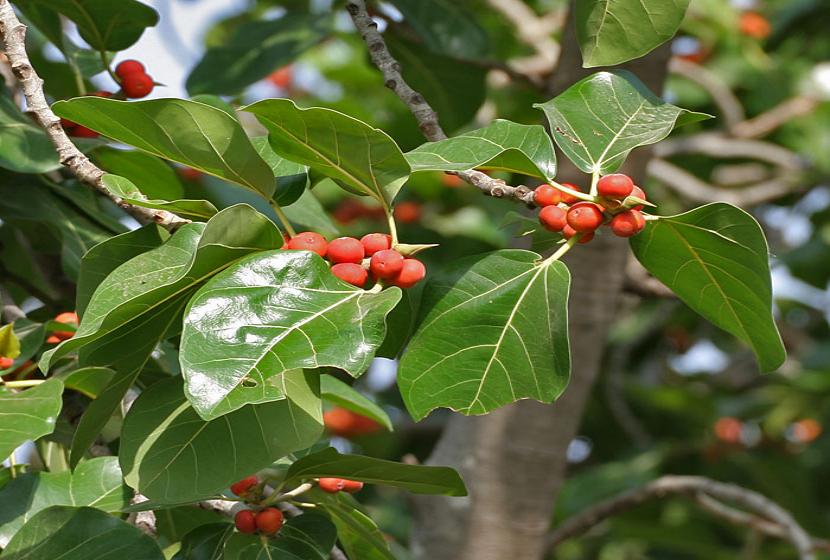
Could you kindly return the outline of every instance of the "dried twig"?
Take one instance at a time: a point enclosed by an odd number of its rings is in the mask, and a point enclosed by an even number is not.
[[[74,144],[62,128],[60,120],[52,111],[46,99],[43,89],[43,81],[38,75],[31,64],[25,49],[26,26],[19,21],[9,0],[0,0],[0,37],[5,45],[5,53],[10,63],[12,71],[22,88],[27,106],[27,111],[44,130],[57,151],[60,163],[66,167],[82,182],[90,186],[108,198],[141,223],[149,223],[154,222],[172,231],[189,221],[167,211],[147,209],[129,204],[108,190],[102,181],[103,171],[91,162]]]

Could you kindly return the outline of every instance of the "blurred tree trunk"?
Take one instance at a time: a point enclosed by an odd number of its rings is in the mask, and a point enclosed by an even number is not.
[[[429,460],[430,464],[454,466],[461,473],[470,491],[470,498],[417,497],[416,502],[412,549],[415,558],[426,560],[533,560],[542,558],[545,534],[549,531],[556,498],[564,482],[567,467],[566,452],[580,425],[582,415],[601,365],[603,345],[618,309],[629,249],[625,241],[605,233],[586,245],[577,247],[564,258],[572,274],[569,315],[572,362],[571,380],[563,396],[554,405],[543,405],[534,401],[521,401],[485,416],[475,417],[453,416]],[[551,83],[551,95],[555,95],[597,69],[583,69],[572,21],[570,17],[564,38],[562,57]],[[632,71],[654,91],[661,92],[667,73],[669,49],[663,46],[645,57],[623,66]],[[624,170],[637,180],[643,178],[650,154],[648,149],[639,149],[629,159]],[[559,181],[585,184],[586,177],[559,154]]]

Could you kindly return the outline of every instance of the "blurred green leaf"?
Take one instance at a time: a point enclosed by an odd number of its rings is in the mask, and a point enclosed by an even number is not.
[[[372,419],[385,427],[389,431],[393,430],[392,423],[387,413],[379,406],[351,386],[331,375],[321,375],[321,395],[324,400]]]
[[[128,179],[137,185],[142,194],[151,199],[175,200],[184,197],[184,187],[173,168],[157,157],[141,151],[116,149],[108,147],[102,147],[94,151],[94,157],[99,166],[110,173],[121,176]]]
[[[6,394],[0,393],[0,409],[3,413],[0,417],[0,457],[5,459],[21,444],[27,440],[32,440],[53,432],[57,418],[63,404],[61,396],[63,389],[62,383],[56,379],[50,379],[32,388],[12,394]]]
[[[178,215],[183,218],[195,220],[205,220],[215,215],[218,211],[212,203],[206,200],[181,199],[165,200],[155,200],[146,198],[140,190],[129,179],[111,174],[105,174],[102,178],[102,182],[112,193],[121,198],[126,202],[135,206],[168,211]]]

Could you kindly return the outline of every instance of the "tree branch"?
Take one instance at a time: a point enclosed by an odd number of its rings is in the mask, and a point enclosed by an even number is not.
[[[90,161],[73,143],[64,131],[59,119],[52,111],[45,97],[43,89],[43,81],[38,75],[32,65],[25,50],[26,26],[19,21],[9,0],[0,0],[0,37],[5,45],[5,52],[14,75],[20,83],[27,105],[27,111],[44,130],[57,151],[60,163],[69,169],[77,178],[108,198],[141,223],[156,223],[169,230],[173,230],[188,222],[175,214],[161,210],[154,210],[131,205],[109,191],[101,180],[104,172]]]
[[[410,87],[401,74],[401,64],[392,56],[373,19],[368,13],[364,0],[347,0],[346,7],[357,29],[367,46],[370,57],[375,66],[380,70],[384,78],[386,87],[392,90],[407,107],[415,118],[421,131],[428,141],[440,141],[448,137],[440,125],[438,115],[421,94]],[[502,180],[493,178],[479,171],[472,170],[453,173],[491,197],[513,199],[535,207],[532,189],[522,185],[516,187],[508,185]]]
[[[2,317],[7,323],[11,323],[19,319],[25,318],[26,316],[25,312],[16,304],[7,288],[2,284],[0,284],[0,299],[2,302]]]
[[[759,493],[732,484],[722,483],[704,477],[692,476],[664,476],[639,488],[627,491],[597,504],[565,521],[550,535],[547,545],[549,551],[565,540],[580,535],[605,520],[652,500],[672,495],[684,495],[696,498],[700,495],[704,495],[711,499],[706,504],[711,505],[713,499],[732,502],[761,516],[765,522],[780,528],[780,536],[790,541],[796,549],[800,560],[815,560],[815,542],[796,521],[788,511]],[[730,514],[738,513],[747,516],[743,520],[755,518],[737,510],[728,509]],[[720,517],[725,518],[725,509],[721,508],[719,512]]]

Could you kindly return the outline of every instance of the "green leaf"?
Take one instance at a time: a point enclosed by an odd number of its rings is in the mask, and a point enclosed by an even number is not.
[[[333,495],[324,495],[319,503],[330,516],[337,529],[338,539],[349,558],[363,560],[395,560],[382,533],[373,520],[361,511],[357,502],[350,496],[341,493]]]
[[[184,397],[180,378],[153,384],[134,403],[124,421],[119,458],[127,483],[157,503],[187,503],[215,495],[237,480],[268,466],[281,457],[312,445],[322,433],[322,417],[317,375],[313,373],[289,372],[282,376],[285,399],[258,405],[249,405],[210,422],[202,420]]]
[[[298,224],[310,230],[315,231],[323,235],[336,237],[340,233],[337,227],[333,222],[323,206],[311,190],[306,189],[296,201],[287,206],[283,207],[283,211],[292,223]]]
[[[59,12],[76,23],[81,37],[95,49],[99,51],[119,51],[127,49],[137,41],[147,27],[155,26],[158,21],[158,15],[155,10],[135,0],[119,0],[115,2],[108,0],[28,0],[31,4]]]
[[[309,251],[277,251],[249,256],[209,280],[191,299],[185,317],[181,345],[180,358],[187,397],[202,418],[210,420],[246,404],[282,398],[278,379],[275,387],[271,379],[292,369],[329,366],[341,368],[356,376],[364,372],[385,334],[385,317],[400,298],[400,290],[393,287],[380,292],[363,290],[334,277],[324,259]]]
[[[15,360],[21,355],[20,342],[15,332],[15,327],[14,323],[11,323],[0,327],[0,356]]]
[[[205,220],[219,212],[211,202],[204,200],[185,199],[177,200],[157,200],[147,199],[139,189],[129,179],[111,174],[105,174],[102,178],[103,183],[111,192],[125,201],[136,206],[169,211],[185,218],[196,220]]]
[[[423,46],[403,39],[389,33],[385,34],[390,52],[400,62],[404,79],[427,100],[439,116],[440,123],[448,133],[463,127],[472,121],[485,99],[487,87],[486,83],[487,71],[484,67],[463,62],[446,55],[425,51]]]
[[[554,99],[534,106],[543,110],[550,124],[550,128],[557,145],[578,168],[588,173],[598,172],[603,174],[617,171],[633,148],[655,143],[665,138],[674,127],[709,118],[708,115],[688,111],[664,102],[647,89],[634,75],[626,71],[599,72],[578,82]]]
[[[267,198],[274,192],[274,179],[266,163],[259,157],[238,121],[219,109],[202,103],[180,99],[162,99],[129,102],[95,97],[81,97],[65,101],[57,101],[52,107],[56,114],[88,127],[115,140],[135,147],[162,158],[177,162],[240,185]]]
[[[468,132],[442,141],[425,143],[405,155],[414,171],[466,171],[476,168],[504,170],[545,179],[553,178],[556,174],[556,159],[553,144],[543,127],[539,125],[522,125],[507,120],[497,119],[489,126]]]
[[[271,148],[267,136],[251,138],[253,145],[264,161],[268,164],[277,180],[277,187],[273,197],[279,205],[286,206],[296,202],[303,194],[305,190],[309,185],[308,167],[283,158],[275,153]]]
[[[297,481],[307,479],[325,477],[336,477],[376,484],[402,488],[414,493],[455,496],[466,496],[467,492],[464,483],[456,471],[448,467],[412,465],[357,455],[340,454],[333,448],[328,448],[322,451],[304,457],[292,464],[286,475],[286,480]]]
[[[223,560],[222,550],[225,543],[235,531],[231,523],[210,523],[194,528],[183,537],[179,551],[173,556],[172,560]]]
[[[346,383],[331,375],[321,375],[321,395],[324,400],[372,419],[385,427],[389,432],[393,430],[392,423],[388,415],[382,408]]]
[[[6,459],[20,444],[26,441],[35,439],[54,432],[56,421],[62,407],[62,397],[63,385],[58,379],[50,379],[30,389],[9,395],[0,393],[0,448],[0,458]]]
[[[410,167],[394,140],[384,132],[356,119],[334,110],[323,108],[300,109],[289,99],[266,99],[247,106],[243,110],[253,113],[264,126],[269,129],[269,141],[272,148],[278,155],[295,162],[303,164],[332,178],[342,187],[357,194],[373,197],[388,207],[410,174]]]
[[[184,187],[173,168],[157,157],[137,150],[126,150],[103,147],[94,151],[95,159],[102,168],[110,173],[124,177],[140,187],[140,192],[149,199],[175,200],[184,197]]]
[[[37,126],[32,120],[25,117],[13,101],[4,95],[0,95],[0,167],[20,173],[43,173],[57,169],[61,167],[54,147],[42,129]]]
[[[137,528],[109,514],[93,508],[85,507],[79,508],[56,506],[42,511],[33,517],[20,529],[0,556],[1,560],[42,560],[46,559],[75,560],[122,560],[126,558],[133,560],[164,560],[164,556],[153,539],[143,533]]]
[[[26,473],[14,479],[0,491],[0,544],[4,544],[31,518],[39,512],[51,506],[88,506],[108,512],[116,512],[129,504],[133,493],[123,483],[121,473],[116,457],[100,457],[81,463],[75,471]]]
[[[306,513],[288,520],[275,538],[262,538],[258,536],[235,533],[228,539],[224,552],[224,560],[267,560],[271,559],[300,560],[328,560],[337,537],[336,527],[325,516],[314,513]]]
[[[584,67],[613,66],[643,56],[674,36],[682,21],[690,0],[581,0],[575,4],[575,17],[577,36],[582,54]]]
[[[141,323],[147,314],[163,304],[175,301],[190,294],[209,278],[235,260],[252,252],[280,247],[283,238],[273,223],[248,205],[237,205],[223,210],[205,224],[195,223],[184,225],[162,246],[134,257],[114,270],[97,288],[86,310],[75,336],[49,351],[41,359],[41,369],[46,372],[54,360],[99,339],[132,322]]]
[[[762,371],[772,371],[783,363],[786,353],[772,315],[772,290],[769,266],[769,252],[762,229],[753,217],[737,207],[724,203],[712,203],[682,214],[648,222],[645,231],[629,240],[635,256],[651,273],[673,291],[690,307],[717,326],[732,334],[750,346],[755,353]]]
[[[331,28],[331,20],[318,14],[289,14],[277,19],[246,22],[236,28],[232,36],[221,44],[210,48],[188,77],[186,87],[190,93],[210,93],[230,95],[238,94],[249,85],[265,77],[278,68],[293,62],[306,50],[315,45],[327,35]]]
[[[489,39],[485,31],[477,22],[476,14],[466,9],[463,4],[452,0],[391,0],[402,14],[405,22],[413,28],[432,52],[440,54],[449,53],[456,57],[471,59],[486,57],[490,50]]]
[[[561,261],[545,262],[536,253],[520,250],[502,250],[460,260],[434,275],[425,289],[422,304],[425,314],[400,363],[398,382],[406,407],[417,421],[437,407],[447,407],[465,414],[483,414],[524,397],[544,402],[551,402],[564,390],[569,376],[570,364],[567,329],[567,305],[570,275]]]
[[[42,347],[45,337],[45,332],[43,324],[32,321],[26,318],[22,318],[14,321],[14,335],[17,339],[19,344],[19,353],[14,360],[14,364],[8,369],[10,371],[22,366],[25,362],[34,356]],[[3,355],[1,351],[0,355]]]
[[[76,293],[76,310],[79,315],[83,316],[95,290],[111,272],[129,260],[141,254],[158,247],[169,238],[169,234],[162,228],[154,223],[146,226],[111,237],[91,248],[83,257],[81,261],[79,276]]]
[[[111,381],[116,372],[111,369],[104,367],[84,367],[60,376],[64,384],[65,388],[77,391],[93,399],[97,397]]]

